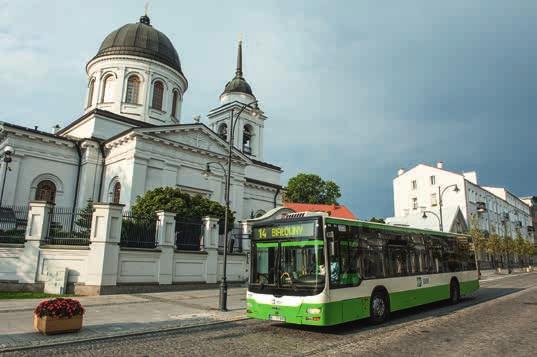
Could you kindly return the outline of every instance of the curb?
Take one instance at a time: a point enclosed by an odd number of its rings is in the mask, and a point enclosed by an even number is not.
[[[83,338],[75,340],[63,340],[47,343],[42,343],[31,346],[14,346],[0,349],[0,354],[7,352],[12,352],[42,348],[89,342],[96,341],[101,341],[111,339],[135,336],[140,336],[149,334],[184,330],[194,328],[225,324],[240,321],[248,320],[249,318],[242,316],[240,317],[232,318],[228,320],[221,320],[186,326],[167,327],[156,329],[158,328],[147,330],[118,333],[114,335],[104,336],[98,336]]]

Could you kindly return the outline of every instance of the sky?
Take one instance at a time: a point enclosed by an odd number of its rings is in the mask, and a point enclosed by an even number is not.
[[[263,1],[174,1],[154,0],[149,2],[149,15],[153,26],[166,34],[177,49],[189,87],[184,97],[182,123],[189,123],[196,114],[204,116],[216,106],[225,83],[234,76],[237,37],[242,32],[244,40],[243,65],[245,75],[268,118],[265,123],[265,160],[283,168],[282,185],[299,172],[315,173],[340,185],[342,192],[341,202],[361,218],[393,216],[393,180],[399,168],[410,168],[420,163],[443,161],[446,169],[457,172],[476,170],[480,184],[505,187],[517,195],[537,195],[537,144],[534,139],[537,128],[537,0],[366,1],[267,0]],[[144,10],[144,0],[85,1],[73,0],[58,1],[0,0],[0,120],[49,131],[56,124],[63,126],[82,115],[87,86],[85,65],[95,54],[106,35],[124,24],[138,21]]]

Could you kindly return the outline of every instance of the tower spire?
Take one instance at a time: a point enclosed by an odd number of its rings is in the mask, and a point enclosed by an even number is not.
[[[242,36],[240,33],[239,35],[238,47],[237,62],[236,77],[241,78],[242,78],[243,74],[242,69]]]

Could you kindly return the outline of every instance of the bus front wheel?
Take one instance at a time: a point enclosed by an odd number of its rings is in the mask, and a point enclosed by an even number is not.
[[[450,302],[451,304],[455,304],[459,303],[460,299],[460,289],[458,281],[456,279],[452,279],[450,285]]]
[[[371,297],[370,304],[370,321],[374,324],[379,324],[384,322],[388,319],[389,313],[389,309],[387,295],[382,291],[374,291]]]

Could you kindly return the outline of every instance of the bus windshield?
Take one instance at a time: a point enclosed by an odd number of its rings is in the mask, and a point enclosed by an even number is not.
[[[253,236],[252,273],[250,285],[250,290],[265,293],[281,293],[285,291],[285,295],[307,295],[319,293],[323,290],[326,272],[324,261],[324,241],[318,238],[317,222],[312,220],[307,222],[295,222],[291,224],[254,228]],[[272,240],[268,241],[262,238],[266,234]],[[282,235],[287,236],[283,239],[273,240]]]

